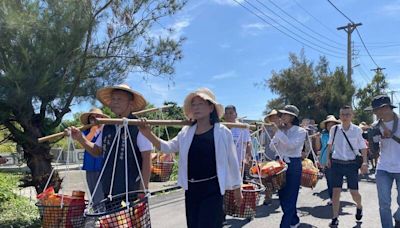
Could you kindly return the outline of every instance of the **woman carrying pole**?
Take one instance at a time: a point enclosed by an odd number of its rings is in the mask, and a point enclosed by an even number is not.
[[[301,160],[301,153],[306,135],[306,130],[300,127],[299,126],[299,121],[298,117],[299,111],[297,107],[293,105],[286,105],[283,110],[279,110],[280,122],[278,125],[274,124],[275,128],[275,134],[271,141],[270,146],[280,152],[283,159],[288,165],[288,168],[286,172],[286,185],[278,193],[282,210],[284,214],[283,215],[280,226],[282,228],[294,228],[299,226],[300,222],[299,218],[297,215],[297,210],[296,206],[301,180],[302,167]]]
[[[165,141],[159,138],[152,132],[148,124],[144,124],[138,128],[143,135],[149,139],[157,149],[165,153],[169,153],[180,152],[179,163],[178,184],[185,189],[185,201],[187,226],[190,228],[218,228],[222,227],[223,211],[223,196],[226,190],[235,190],[235,197],[236,203],[240,203],[242,197],[240,188],[241,182],[240,171],[237,158],[235,146],[230,130],[219,123],[219,119],[223,114],[224,111],[222,105],[218,104],[213,93],[208,88],[201,88],[191,93],[185,98],[184,105],[184,113],[187,118],[194,121],[192,125],[183,127],[176,137],[169,141]]]

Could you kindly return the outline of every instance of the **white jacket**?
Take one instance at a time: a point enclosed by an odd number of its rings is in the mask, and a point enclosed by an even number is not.
[[[223,196],[226,190],[232,190],[240,187],[242,182],[238,163],[236,150],[232,135],[229,129],[222,124],[216,123],[214,126],[214,140],[215,146],[216,166],[217,173],[221,194]],[[188,153],[198,124],[191,126],[186,126],[180,131],[176,137],[169,141],[161,140],[161,151],[165,153],[170,153],[179,152],[178,184],[186,190],[188,189],[188,172],[187,168],[188,164]]]

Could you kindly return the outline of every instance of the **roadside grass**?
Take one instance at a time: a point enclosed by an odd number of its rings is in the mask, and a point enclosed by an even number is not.
[[[14,192],[18,187],[19,180],[23,174],[13,173],[0,172],[0,227],[40,227],[39,213],[34,201],[31,202],[28,198],[19,195]]]

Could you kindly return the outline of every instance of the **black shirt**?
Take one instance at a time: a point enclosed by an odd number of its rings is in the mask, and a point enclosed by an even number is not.
[[[215,149],[214,136],[214,132],[212,127],[211,129],[204,133],[196,135],[195,134],[190,147],[188,155],[188,179],[198,180],[212,177],[217,175],[216,166]]]

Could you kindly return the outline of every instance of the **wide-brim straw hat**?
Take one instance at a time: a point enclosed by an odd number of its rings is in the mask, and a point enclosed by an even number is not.
[[[275,109],[274,109],[266,115],[264,119],[264,122],[270,122],[269,117],[273,116],[274,115],[278,115],[278,111]]]
[[[80,119],[81,123],[85,125],[88,124],[89,124],[89,119],[90,115],[96,114],[94,115],[99,115],[103,118],[110,118],[109,116],[103,113],[100,109],[96,108],[93,108],[88,111],[90,112],[83,113],[80,115]]]
[[[294,116],[298,118],[299,113],[299,109],[296,106],[292,105],[286,105],[283,109],[278,111],[280,113],[288,114]]]
[[[222,105],[217,102],[215,96],[212,91],[207,88],[201,88],[187,95],[184,101],[183,112],[184,110],[184,115],[189,119],[193,119],[193,117],[190,108],[191,110],[191,103],[193,98],[198,96],[203,99],[209,101],[213,104],[215,108],[219,118],[221,118],[222,117],[224,113],[224,109]]]
[[[139,111],[143,110],[146,106],[147,103],[144,97],[138,92],[131,89],[128,85],[124,84],[119,84],[121,85],[112,86],[103,88],[98,90],[96,94],[97,99],[104,105],[108,107],[110,106],[112,92],[115,90],[120,90],[125,91],[132,94],[133,96],[133,104],[131,110],[133,112]]]
[[[341,122],[340,120],[336,119],[334,115],[328,115],[326,119],[320,123],[320,127],[321,129],[325,129],[326,127],[326,123],[331,122],[333,122],[337,124],[340,124]]]

